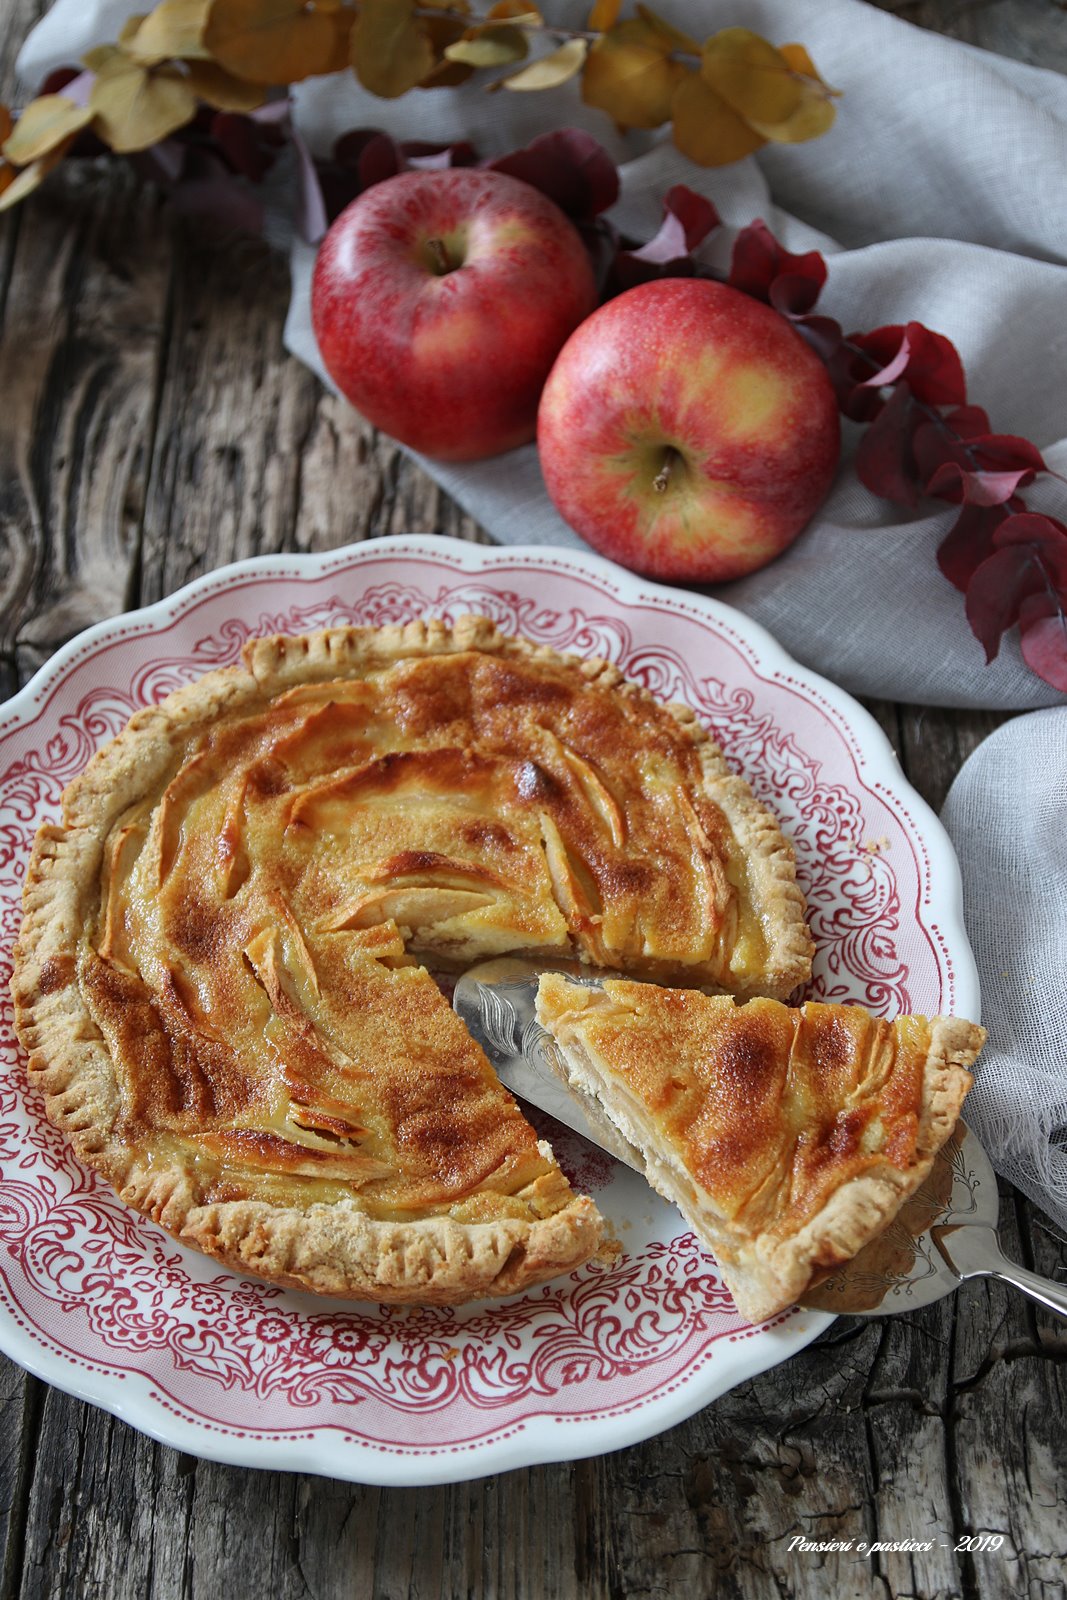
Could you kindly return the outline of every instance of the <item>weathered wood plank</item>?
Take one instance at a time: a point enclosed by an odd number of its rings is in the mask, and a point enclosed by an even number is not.
[[[287,279],[276,255],[247,242],[221,253],[186,233],[177,241],[169,348],[148,497],[139,594],[142,602],[157,599],[201,572],[242,557],[288,549],[325,550],[370,537],[403,532],[445,532],[464,538],[485,539],[484,532],[390,441],[381,438],[344,403],[324,392],[313,376],[286,356],[279,337],[288,295]]]
[[[1061,0],[870,0],[881,9],[891,11],[907,21],[1034,65],[1067,72],[1067,37]]]
[[[1012,1600],[1021,1595],[1063,1596],[1067,1589],[1067,1441],[1063,1424],[1067,1393],[1067,1369],[1063,1361],[1025,1355],[994,1361],[982,1368],[976,1378],[957,1386],[952,1417],[962,1525],[969,1534],[1002,1533],[1005,1541],[1002,1550],[961,1555],[964,1582],[986,1600]],[[1008,1426],[991,1427],[992,1418],[1004,1418]]]
[[[0,21],[0,103],[11,106],[15,101],[16,78],[14,65],[19,46],[42,9],[41,0],[14,0],[6,14]],[[19,227],[20,214],[18,210],[0,215],[0,337],[3,330],[7,296],[13,270]],[[13,651],[0,648],[0,702],[9,697],[20,685]],[[0,572],[6,566],[8,558],[2,534],[0,537]]]
[[[0,1355],[0,1600],[11,1600],[20,1582],[26,1511],[32,1476],[32,1463],[37,1441],[38,1416],[45,1391],[43,1385]],[[14,62],[21,41],[46,7],[46,0],[8,0],[0,25],[0,103],[13,104],[16,84]],[[21,215],[17,212],[0,216],[0,341],[4,336],[8,314],[8,302],[21,230]],[[19,675],[13,649],[0,641],[0,703],[19,687]],[[7,493],[2,469],[0,465],[0,526],[2,530]],[[0,576],[8,566],[4,536],[0,530]]]
[[[946,710],[933,707],[901,706],[900,711],[900,752],[902,763],[912,783],[935,811],[940,811],[952,781],[963,763],[989,733],[1008,719],[1008,714],[995,711],[967,710]]]
[[[43,1386],[6,1358],[0,1356],[0,1600],[11,1600],[18,1590],[22,1565],[26,1512],[32,1477],[32,1457],[36,1446],[39,1411],[46,1391]]]
[[[313,422],[303,443],[300,465],[300,492],[295,514],[293,546],[300,551],[327,550],[364,538],[407,533],[439,533],[481,543],[493,543],[484,530],[393,442],[371,429],[345,402],[320,390],[317,394]]]
[[[168,268],[166,244],[153,200],[138,189],[128,171],[101,173],[83,167],[59,171],[48,189],[20,214],[16,268],[7,295],[0,362],[5,375],[5,401],[0,422],[0,652],[27,674],[79,629],[128,606],[135,570],[145,460],[150,442]]]

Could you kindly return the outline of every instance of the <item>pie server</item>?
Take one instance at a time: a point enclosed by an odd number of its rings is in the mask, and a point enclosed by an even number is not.
[[[804,1306],[864,1317],[918,1309],[950,1292],[966,1279],[988,1277],[1007,1282],[1044,1307],[1067,1318],[1067,1287],[1019,1266],[1003,1254],[997,1232],[998,1194],[995,1173],[980,1142],[961,1120],[920,1189],[907,1201],[891,1224],[842,1269],[825,1278],[802,1299]],[[535,1018],[535,996],[541,968],[513,957],[484,962],[458,979],[452,1003],[505,1085],[608,1153],[640,1171],[640,1161],[622,1138],[614,1148],[587,1121],[580,1103],[551,1064],[555,1043]],[[550,967],[596,988],[602,980],[576,965],[560,962]]]

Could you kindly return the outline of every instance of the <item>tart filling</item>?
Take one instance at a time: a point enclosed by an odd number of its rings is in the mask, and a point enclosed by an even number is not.
[[[41,829],[31,862],[13,984],[18,1025],[51,1117],[132,1206],[242,1271],[331,1293],[387,1299],[454,1300],[513,1290],[578,1264],[603,1245],[603,1223],[591,1200],[576,1195],[416,957],[448,968],[506,952],[572,957],[653,977],[784,996],[809,975],[811,949],[789,844],[685,709],[663,706],[602,662],[579,661],[499,634],[485,618],[464,618],[453,628],[434,623],[252,641],[242,667],[216,671],[136,716],[65,793],[62,823]]]

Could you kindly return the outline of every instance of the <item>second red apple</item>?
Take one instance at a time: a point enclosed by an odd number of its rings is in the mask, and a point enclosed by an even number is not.
[[[668,279],[639,286],[611,301],[586,320],[567,341],[545,386],[539,413],[538,446],[547,490],[566,521],[597,550],[636,571],[672,580],[718,582],[752,572],[780,553],[801,531],[829,491],[839,456],[839,421],[834,392],[823,364],[782,315],[753,298],[705,279]]]

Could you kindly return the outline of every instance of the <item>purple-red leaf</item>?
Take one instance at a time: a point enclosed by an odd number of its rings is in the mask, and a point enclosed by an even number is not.
[[[1030,669],[1038,676],[1058,690],[1067,693],[1067,619],[1062,608],[1049,612],[1047,605],[1029,614],[1025,605],[1020,619],[1022,655]]]
[[[946,414],[943,420],[947,428],[959,438],[963,440],[968,440],[990,432],[990,424],[988,415],[984,409],[975,405],[964,405],[956,408]]]
[[[966,407],[926,421],[916,430],[914,446],[919,475],[927,485],[927,493],[956,502],[983,505],[1005,503],[1039,471],[1047,470],[1039,449],[1018,436],[989,434],[987,416],[979,407]]]
[[[785,316],[800,316],[811,311],[826,280],[827,270],[825,259],[816,251],[795,256],[783,248],[762,220],[756,220],[739,232],[734,244],[728,281],[730,286],[773,305]]]
[[[1008,514],[1004,506],[982,507],[964,505],[957,520],[938,548],[937,557],[939,567],[949,581],[960,591],[965,591],[977,569],[994,550],[993,536]]]
[[[333,160],[340,169],[351,174],[366,188],[403,170],[403,159],[400,148],[390,136],[376,129],[355,129],[339,138],[333,147]]]
[[[1040,557],[1052,588],[1067,592],[1067,527],[1056,519],[1041,513],[1023,512],[1006,518],[995,532],[993,543],[996,548],[1028,546]]]
[[[459,167],[469,167],[477,164],[477,153],[469,141],[459,141],[452,144],[444,145],[421,141],[403,141],[399,148],[407,166],[420,170],[442,170]]]
[[[965,601],[967,619],[973,632],[985,649],[987,662],[991,662],[997,654],[1003,633],[1018,620],[1023,601],[1045,585],[1038,562],[1027,547],[1015,545],[994,551],[975,571],[967,587]]]
[[[888,325],[865,334],[850,335],[850,343],[866,355],[873,369],[862,381],[864,387],[884,387],[905,378],[916,398],[930,405],[964,406],[966,399],[966,382],[959,355],[949,339],[914,321],[905,325]]]
[[[665,263],[690,253],[720,224],[720,218],[712,203],[684,185],[675,185],[667,193],[664,203],[664,218],[658,233],[649,243],[632,253],[637,259],[657,263]]]
[[[798,332],[803,336],[823,362],[829,366],[832,360],[842,348],[843,332],[840,324],[834,319],[816,314],[797,317],[793,319]]]
[[[83,69],[76,67],[58,67],[48,74],[40,85],[37,91],[38,96],[46,96],[63,93],[67,90],[70,84],[83,75]]]
[[[246,114],[225,112],[216,112],[211,115],[209,127],[212,144],[232,171],[256,183],[260,182],[273,165],[286,137],[279,127]]]
[[[888,325],[865,334],[852,334],[848,341],[870,359],[868,374],[860,381],[862,387],[877,388],[895,383],[905,373],[910,355],[910,345],[903,325]]]
[[[977,463],[984,469],[995,471],[1027,470],[1031,472],[1047,471],[1047,467],[1040,450],[1028,440],[1018,436],[985,432],[971,437],[968,442]]]
[[[618,172],[608,153],[592,136],[579,129],[564,129],[537,137],[525,148],[487,163],[489,169],[506,173],[530,184],[548,196],[572,219],[584,221],[594,218],[614,204],[619,194]]]
[[[949,427],[946,418],[925,418],[916,430],[914,444],[918,476],[927,486],[941,467],[954,462],[964,472],[975,465],[970,446]],[[953,479],[953,487],[958,489],[958,481]]]
[[[921,323],[909,322],[906,330],[910,351],[907,380],[916,397],[927,404],[962,406],[966,403],[966,381],[960,357],[955,347],[947,337],[926,328]]]
[[[370,187],[404,170],[405,162],[400,148],[390,136],[376,129],[355,129],[339,138],[328,161],[317,161],[315,165],[328,218],[332,221],[353,200]]]
[[[961,466],[957,460],[945,461],[933,474],[926,485],[926,492],[932,496],[978,506],[990,506],[1003,504],[1011,500],[1021,487],[1032,481],[1033,473],[1029,468],[1012,472],[970,471]]]
[[[712,203],[681,184],[670,189],[665,199],[663,221],[656,235],[645,245],[633,250],[620,250],[615,261],[615,274],[618,288],[623,289],[664,276],[692,276],[697,268],[690,254],[721,222]]]
[[[870,425],[860,443],[856,460],[856,471],[862,483],[873,493],[911,508],[917,506],[919,486],[912,443],[915,428],[921,416],[908,389],[902,385],[896,389],[878,416]]]

